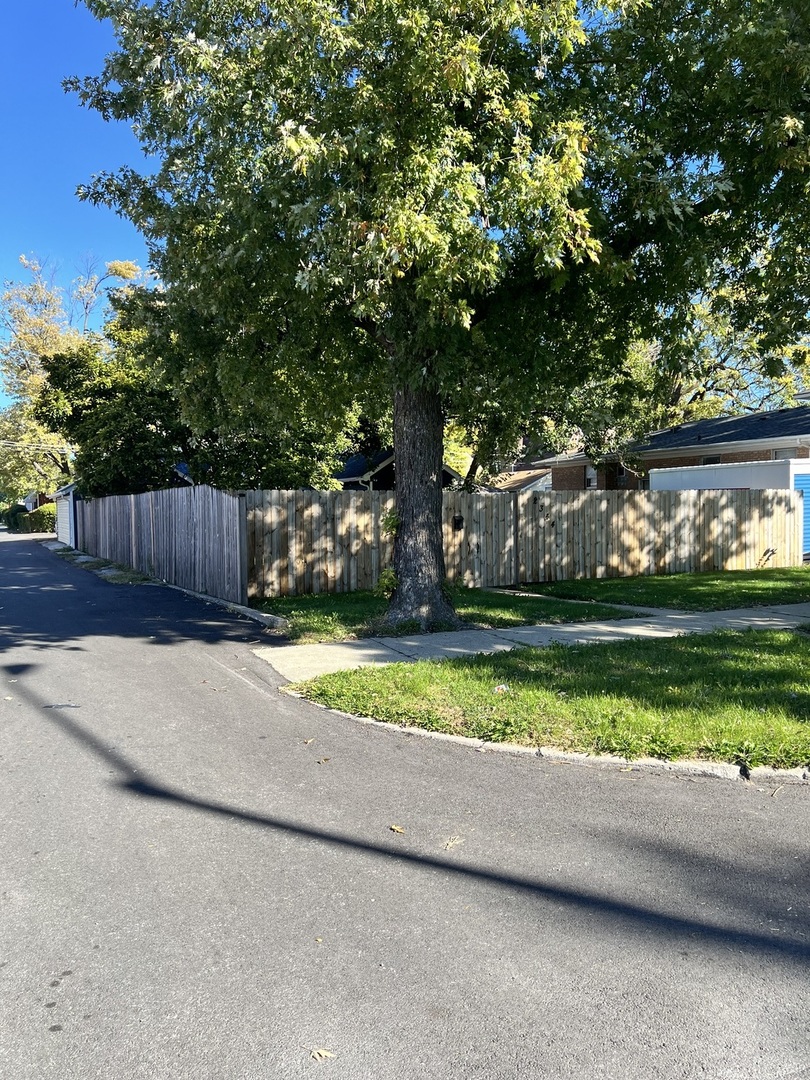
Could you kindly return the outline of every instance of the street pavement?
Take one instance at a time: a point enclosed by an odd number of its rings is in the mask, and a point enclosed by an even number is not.
[[[255,1080],[323,1076],[339,1080],[479,1080],[810,1080],[810,784],[732,781],[636,768],[552,762],[369,726],[278,692],[284,680],[255,650],[273,648],[274,637],[253,622],[170,589],[112,584],[63,561],[34,540],[0,535],[0,811],[0,1079],[13,1080]]]

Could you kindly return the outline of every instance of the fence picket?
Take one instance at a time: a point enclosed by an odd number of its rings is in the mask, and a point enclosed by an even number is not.
[[[728,491],[633,492],[606,491],[485,494],[445,492],[443,522],[447,576],[453,581],[476,586],[584,577],[802,565],[802,494],[791,491]],[[78,502],[77,522],[82,550],[181,586],[236,601],[314,591],[338,592],[371,587],[392,558],[392,538],[382,530],[382,520],[395,503],[392,492],[251,492],[242,498],[202,486]],[[459,530],[452,525],[457,514],[464,520]],[[247,535],[247,572],[242,538]]]

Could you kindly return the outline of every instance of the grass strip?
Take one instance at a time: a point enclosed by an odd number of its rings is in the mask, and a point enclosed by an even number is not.
[[[369,591],[357,591],[352,593],[311,595],[265,600],[256,605],[258,610],[287,619],[290,625],[288,635],[292,641],[302,644],[393,634],[391,628],[383,624],[389,601]],[[516,595],[480,589],[461,589],[453,591],[453,601],[462,623],[483,628],[505,628],[531,624],[613,620],[629,617],[636,613],[596,603],[579,604],[527,594]],[[402,623],[397,628],[398,635],[419,633],[418,623]],[[453,629],[445,625],[435,625],[432,630]]]
[[[517,649],[511,652],[456,660],[370,667],[327,675],[295,685],[304,696],[326,706],[388,722],[491,741],[583,752],[674,760],[687,758],[784,768],[810,765],[810,635],[787,631],[728,631],[653,641],[625,641],[609,644]]]
[[[98,575],[111,584],[140,584],[154,580],[149,576],[131,568],[110,561],[102,558],[88,558],[81,552],[71,548],[56,549],[55,554],[64,560],[82,569],[95,572],[102,571],[109,571]]]
[[[603,579],[586,579],[543,583],[521,586],[522,590],[543,596],[694,611],[704,611],[810,602],[810,566],[807,567],[683,574]]]

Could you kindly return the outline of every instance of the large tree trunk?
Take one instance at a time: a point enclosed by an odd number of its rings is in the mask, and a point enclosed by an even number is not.
[[[417,621],[422,629],[457,621],[453,607],[443,592],[445,569],[442,538],[443,411],[439,395],[431,390],[402,387],[394,392],[394,441],[396,480],[396,507],[398,520],[394,550],[394,570],[398,583],[387,614],[388,622]]]

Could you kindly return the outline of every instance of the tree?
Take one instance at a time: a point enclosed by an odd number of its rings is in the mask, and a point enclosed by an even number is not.
[[[308,486],[315,480],[328,484],[344,443],[337,433],[327,433],[294,418],[263,430],[255,416],[242,418],[241,426],[203,426],[194,431],[188,424],[176,392],[149,351],[151,340],[143,314],[160,303],[159,298],[124,288],[111,296],[113,313],[99,334],[84,334],[63,350],[41,360],[43,382],[32,405],[35,418],[75,446],[73,471],[84,495],[95,496],[138,493],[184,482],[206,482],[222,488],[286,487]],[[185,388],[190,399],[196,401],[198,413],[211,422],[217,406],[200,385]]]
[[[46,385],[45,366],[57,355],[83,349],[91,314],[107,294],[110,284],[135,281],[141,274],[135,263],[119,261],[107,264],[103,275],[99,275],[92,259],[66,293],[55,284],[55,275],[46,263],[22,256],[19,261],[29,277],[25,280],[5,283],[0,303],[0,373],[5,391],[13,403],[0,412],[0,482],[7,492],[20,496],[32,490],[48,492],[70,479],[73,450],[64,431],[60,433],[34,407]],[[81,330],[76,328],[73,315],[78,312],[81,318]]]
[[[112,349],[104,338],[86,336],[71,349],[43,359],[45,382],[34,405],[34,414],[50,428],[57,431],[76,447],[73,471],[84,495],[93,496],[137,493],[171,484],[174,466],[186,459],[189,433],[179,422],[176,405],[169,390],[158,385],[124,348]]]
[[[640,341],[632,344],[625,358],[609,371],[594,376],[572,390],[561,393],[552,385],[525,416],[522,431],[522,453],[585,451],[593,461],[617,456],[629,465],[633,460],[633,446],[658,430],[690,421],[763,409],[776,409],[794,406],[803,384],[804,348],[795,344],[766,352],[760,347],[757,333],[736,330],[721,310],[716,296],[713,303],[697,302],[691,322],[685,329],[679,347],[679,364],[663,362],[660,344]],[[494,433],[486,430],[480,438],[483,447]],[[490,447],[491,454],[498,458],[498,444]]]
[[[363,391],[392,400],[397,473],[396,588],[389,616],[429,623],[451,615],[442,593],[440,478],[445,419],[512,438],[536,399],[552,387],[556,396],[610,372],[637,340],[658,340],[673,364],[695,299],[710,286],[735,290],[728,317],[735,328],[758,327],[766,349],[797,340],[807,333],[806,227],[808,15],[777,0],[664,0],[656,4],[591,5],[580,14],[571,0],[435,0],[335,2],[328,0],[216,0],[84,0],[91,13],[112,19],[119,45],[100,76],[67,84],[104,117],[131,121],[158,168],[146,176],[130,170],[96,177],[82,195],[114,206],[143,230],[166,291],[167,317],[179,343],[207,328],[213,345],[205,364],[225,402],[263,402],[270,413],[296,391],[315,409],[336,415]]]
[[[55,286],[46,266],[36,260],[21,257],[20,262],[29,279],[18,282],[5,282],[0,304],[0,375],[5,393],[12,399],[11,405],[0,411],[0,488],[11,497],[20,498],[32,491],[51,491],[69,478],[69,447],[65,445],[65,440],[38,422],[33,415],[32,402],[43,383],[42,358],[51,355],[73,336],[59,289]]]
[[[27,406],[16,402],[0,412],[0,490],[8,499],[20,500],[32,491],[50,493],[69,479],[69,459],[70,447],[66,445],[65,439],[34,421]]]

